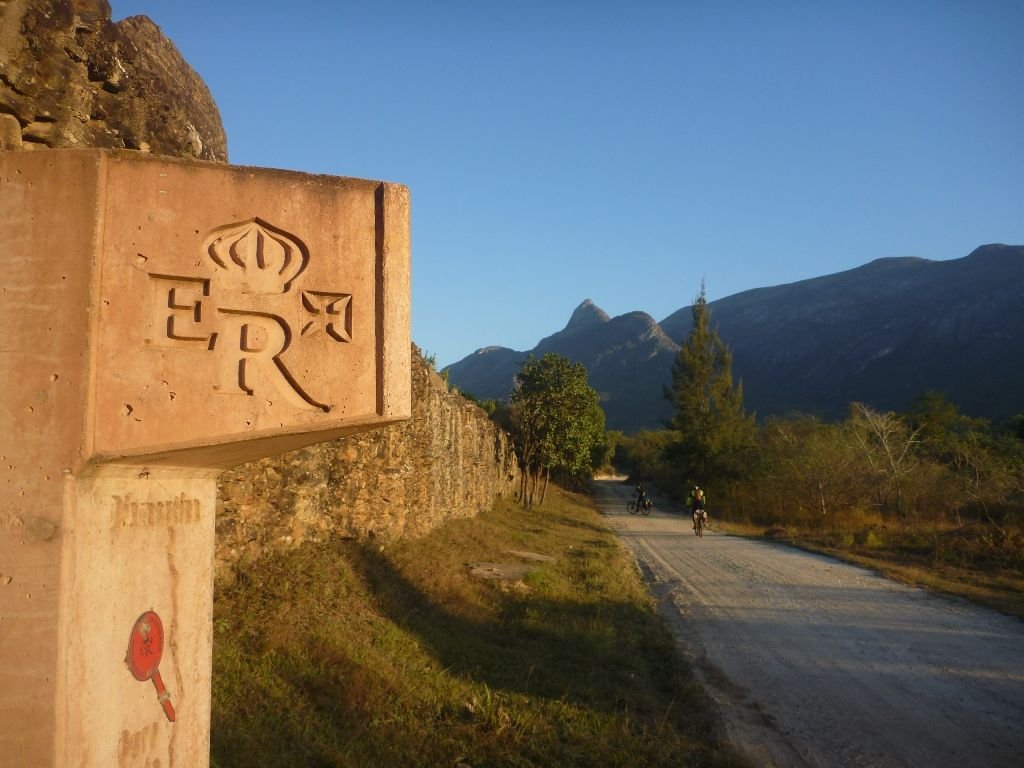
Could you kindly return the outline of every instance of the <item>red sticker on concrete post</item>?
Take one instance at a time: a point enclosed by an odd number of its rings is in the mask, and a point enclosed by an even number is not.
[[[169,721],[174,722],[176,715],[158,668],[162,656],[164,641],[164,629],[159,617],[154,611],[147,611],[138,618],[131,631],[125,662],[135,679],[139,681],[152,680],[157,692],[157,697]]]

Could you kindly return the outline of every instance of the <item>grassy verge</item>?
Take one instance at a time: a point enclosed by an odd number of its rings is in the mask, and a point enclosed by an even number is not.
[[[380,546],[340,541],[305,546],[237,570],[233,584],[219,584],[215,603],[212,754],[214,768],[273,766],[738,766],[743,764],[710,741],[714,723],[705,696],[689,674],[633,565],[586,499],[555,491],[543,510],[526,512],[506,501],[473,520],[452,522],[423,539]],[[467,561],[516,561],[509,548],[554,556],[517,584],[486,581],[469,576]]]
[[[872,569],[897,581],[966,599],[1024,620],[1024,544],[1019,534],[1007,540],[995,541],[986,536],[985,527],[924,532],[918,527],[877,523],[854,530],[808,531],[791,528],[773,530],[771,538]],[[716,528],[738,536],[765,537],[765,528],[749,524],[718,521]]]

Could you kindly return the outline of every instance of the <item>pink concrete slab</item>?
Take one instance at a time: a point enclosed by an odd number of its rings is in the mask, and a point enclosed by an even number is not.
[[[140,162],[133,156],[108,156],[99,216],[102,223],[95,316],[95,376],[85,451],[100,456],[151,454],[207,447],[256,437],[271,441],[294,434],[378,424],[408,416],[408,198],[405,188],[373,182],[190,163]],[[387,307],[393,293],[401,309]]]

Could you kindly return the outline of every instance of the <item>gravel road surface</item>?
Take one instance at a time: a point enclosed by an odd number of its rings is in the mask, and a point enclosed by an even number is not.
[[[656,507],[649,517],[625,512],[632,488],[612,479],[596,482],[597,500],[608,522],[632,550],[688,656],[721,709],[729,739],[758,766],[815,767],[999,768],[1024,766],[1024,622],[954,599],[947,599],[893,582],[864,569],[776,544],[707,532],[703,538],[695,537],[688,516]]]

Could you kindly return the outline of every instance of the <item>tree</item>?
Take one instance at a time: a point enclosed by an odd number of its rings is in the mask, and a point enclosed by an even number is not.
[[[604,414],[600,406],[597,392],[589,386],[585,367],[579,363],[573,364],[566,358],[549,352],[539,359],[529,356],[516,377],[516,386],[511,397],[513,433],[523,466],[523,476],[520,497],[524,506],[531,507],[539,481],[544,477],[541,504],[553,469],[576,477],[591,470],[593,448],[604,439]]]
[[[895,507],[898,514],[904,511],[903,491],[906,479],[915,467],[916,455],[923,426],[911,427],[895,413],[877,411],[865,404],[856,402],[851,405],[850,429],[872,471],[887,482],[895,490]]]
[[[692,308],[693,325],[689,337],[682,345],[673,366],[671,387],[665,389],[665,395],[676,407],[671,427],[681,435],[675,452],[677,460],[685,462],[696,480],[704,483],[736,477],[742,470],[744,456],[753,443],[755,433],[753,416],[746,416],[743,407],[742,384],[734,385],[731,369],[732,354],[710,323],[710,312],[703,283]]]
[[[677,486],[681,487],[685,482],[685,477],[674,472],[674,466],[668,459],[671,447],[678,442],[677,433],[666,430],[641,431],[633,435],[623,437],[619,443],[614,460],[615,467],[626,471],[633,480],[653,481],[666,490]]]
[[[592,467],[596,470],[613,470],[613,461],[618,448],[624,438],[622,431],[608,431],[598,443],[594,445],[591,454],[591,461]]]
[[[1018,440],[1024,441],[1024,413],[1013,416],[1007,423],[1006,428],[1007,433]]]
[[[761,443],[765,458],[759,483],[760,490],[768,495],[759,504],[786,524],[805,524],[820,526],[828,522],[834,524],[836,515],[854,508],[868,485],[860,474],[861,463],[857,445],[848,438],[841,426],[821,422],[809,415],[784,419],[770,419],[762,431]]]

